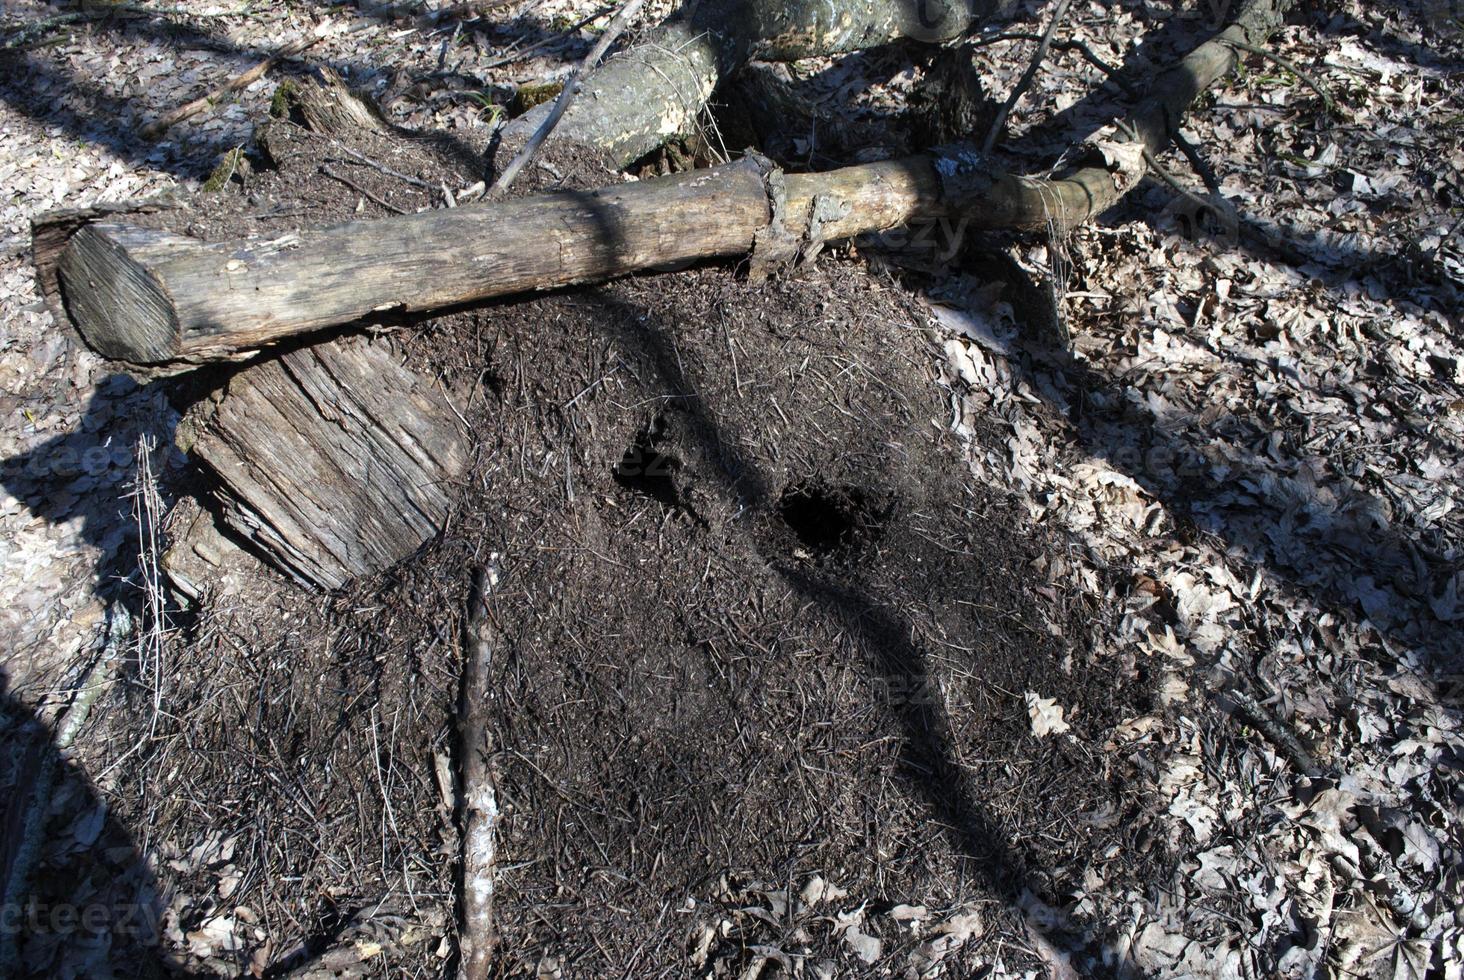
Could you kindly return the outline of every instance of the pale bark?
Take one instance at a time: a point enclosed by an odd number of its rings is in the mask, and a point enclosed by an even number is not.
[[[894,228],[917,218],[954,217],[969,227],[1062,231],[1093,218],[1119,201],[1147,171],[1146,155],[1162,150],[1190,102],[1236,64],[1235,40],[1259,44],[1278,23],[1290,0],[1252,0],[1233,25],[1156,79],[1153,92],[1123,127],[1137,142],[1125,144],[1121,135],[1075,155],[1093,161],[1052,179],[1002,173],[971,147],[817,174],[778,175],[787,201],[779,216],[770,174],[750,162],[608,187],[588,193],[560,193],[340,226],[266,242],[254,240],[209,244],[111,221],[83,227],[60,255],[60,278],[69,313],[88,342],[105,356],[137,363],[218,359],[385,310],[422,311],[519,292],[591,281],[713,257],[746,254],[771,231],[821,242]]]
[[[748,60],[782,61],[861,50],[902,40],[936,44],[955,40],[975,25],[1011,11],[1011,0],[739,0],[687,4],[678,14],[583,79],[580,95],[558,124],[550,142],[593,148],[621,167],[646,154],[674,135],[691,133],[707,100],[729,74]],[[546,103],[508,124],[502,133],[504,147],[515,149],[523,144],[552,110]]]

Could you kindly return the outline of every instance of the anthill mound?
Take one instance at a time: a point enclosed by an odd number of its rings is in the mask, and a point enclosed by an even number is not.
[[[254,599],[205,609],[173,645],[170,711],[157,718],[142,698],[112,716],[113,726],[155,725],[157,750],[115,742],[118,821],[152,849],[181,934],[239,905],[259,924],[233,964],[286,970],[368,935],[362,971],[434,971],[451,962],[456,841],[443,785],[470,569],[493,565],[493,765],[502,812],[496,913],[504,973],[557,966],[566,976],[740,974],[755,961],[795,972],[828,958],[846,974],[920,966],[932,927],[963,913],[966,943],[943,964],[958,973],[1024,955],[1030,923],[1011,911],[1025,895],[1059,906],[1081,880],[1087,856],[1125,844],[1123,772],[1110,770],[1101,734],[1148,704],[1145,679],[1088,654],[1101,597],[1055,593],[1047,584],[1064,542],[1031,536],[1001,488],[974,485],[939,382],[938,354],[918,307],[897,285],[845,255],[758,285],[730,265],[681,270],[382,326],[374,338],[455,392],[478,445],[453,518],[442,538],[393,571],[325,598],[264,578]],[[420,180],[422,187],[357,161],[337,140],[298,135],[292,152],[162,222],[214,237],[383,214],[371,197],[410,210],[479,177],[433,145],[362,134],[349,148]],[[1035,736],[1028,693],[1061,704],[1071,731]],[[230,843],[226,860],[190,850],[209,837]]]

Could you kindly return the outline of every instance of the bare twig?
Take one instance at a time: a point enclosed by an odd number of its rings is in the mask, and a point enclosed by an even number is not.
[[[1030,63],[999,111],[982,145],[982,154],[989,153],[1004,130],[1009,114],[1032,83],[1041,65],[1045,60],[1052,44],[1053,38],[1071,4],[1071,0],[1058,0],[1052,16]]]
[[[1123,77],[1123,73],[1096,54],[1088,44],[1076,39],[1066,39],[1052,41],[1052,47],[1060,51],[1075,50],[1091,65],[1105,74],[1127,94],[1136,97],[1140,92],[1135,85]],[[1002,32],[982,36],[972,40],[971,47],[983,47],[1000,42],[1021,40],[1041,43],[1042,35],[1028,32]]]
[[[345,176],[331,169],[328,165],[322,164],[319,170],[322,174],[338,181],[384,209],[399,215],[408,213],[403,209],[392,204]]]
[[[525,47],[512,51],[494,60],[476,67],[479,73],[514,63],[543,48],[553,44],[575,33],[587,25],[616,10],[612,4],[601,8],[571,25],[566,30],[542,39]]]
[[[1174,136],[1174,143],[1189,163],[1191,167],[1204,183],[1208,191],[1213,195],[1219,196],[1221,192],[1221,185],[1213,170],[1204,159],[1197,148],[1176,129]]]
[[[1263,57],[1289,71],[1315,92],[1322,100],[1326,109],[1331,113],[1335,108],[1335,103],[1331,96],[1314,77],[1289,59],[1275,52],[1239,39],[1228,39],[1225,43],[1234,48]]]
[[[331,139],[334,148],[339,150],[357,162],[370,167],[386,175],[395,177],[414,186],[431,191],[433,187],[427,182],[391,168],[341,143],[337,140]]]
[[[459,690],[458,721],[461,839],[461,898],[459,936],[459,980],[480,980],[488,976],[497,936],[493,918],[495,839],[498,816],[495,787],[489,759],[493,750],[488,721],[488,670],[491,663],[494,639],[486,602],[497,582],[497,570],[491,566],[474,570],[463,645],[463,666]]]
[[[584,61],[572,71],[552,110],[515,158],[509,163],[493,186],[492,195],[499,196],[506,192],[518,174],[533,158],[572,102],[579,89],[580,79],[597,65],[613,42],[623,31],[632,17],[636,15],[646,0],[629,0],[614,17]]]
[[[1322,770],[1298,738],[1285,723],[1276,718],[1252,697],[1238,690],[1225,690],[1222,695],[1235,706],[1235,713],[1239,715],[1278,750],[1279,754],[1302,774],[1314,778],[1323,775]]]
[[[321,35],[315,34],[285,46],[274,54],[226,82],[211,92],[180,107],[141,128],[140,135],[150,140],[160,138],[169,128],[210,108],[226,97],[251,85],[282,60],[298,55],[321,39]]]

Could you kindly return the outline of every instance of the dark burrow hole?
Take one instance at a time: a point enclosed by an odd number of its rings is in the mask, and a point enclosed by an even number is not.
[[[811,481],[796,484],[784,490],[779,500],[779,515],[805,548],[820,555],[853,550],[878,540],[893,505],[882,506],[868,491],[856,486],[833,486]]]
[[[664,416],[658,415],[638,433],[636,438],[614,470],[614,478],[621,486],[654,499],[668,506],[679,506],[681,502],[674,478],[682,465],[681,460],[658,449],[657,444],[665,433],[666,423]]]

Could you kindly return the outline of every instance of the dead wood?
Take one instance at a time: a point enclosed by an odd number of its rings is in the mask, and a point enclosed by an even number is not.
[[[240,91],[257,81],[282,60],[298,55],[320,40],[321,35],[313,35],[284,46],[275,53],[243,72],[233,77],[206,95],[192,101],[141,127],[140,134],[143,138],[151,140],[160,138],[168,129],[212,107],[229,95]]]
[[[434,380],[405,366],[387,343],[348,338],[324,342],[239,371],[221,392],[186,416],[181,432],[193,457],[216,477],[213,509],[229,534],[252,544],[255,551],[296,580],[330,590],[357,576],[382,570],[414,552],[443,529],[468,455],[468,437],[448,396]],[[308,82],[288,88],[282,113],[304,120],[312,133],[334,139],[358,131],[384,132],[388,128],[374,108],[327,73],[324,83]],[[197,598],[203,576],[217,585],[225,561],[234,557],[209,512],[181,524],[166,563],[176,589]],[[338,142],[344,153],[373,167],[382,167]]]
[[[581,75],[594,69],[609,48],[624,30],[630,19],[636,15],[644,4],[644,0],[628,0],[621,8],[582,63],[576,67],[562,89],[551,110],[514,158],[501,172],[492,189],[493,196],[501,196],[507,191],[519,173],[532,159],[572,104],[580,89]]]
[[[318,135],[343,134],[362,131],[386,134],[391,132],[393,127],[374,103],[351,90],[334,70],[322,66],[318,71],[320,81],[284,82],[277,91],[271,109],[272,116],[281,117],[296,117],[307,130]]]
[[[95,223],[79,230],[59,258],[59,274],[71,318],[92,347],[107,357],[142,364],[227,358],[298,334],[351,322],[385,311],[423,311],[515,293],[592,281],[719,256],[745,255],[785,233],[810,245],[896,227],[917,218],[951,216],[968,227],[1062,231],[1083,223],[1117,203],[1146,173],[1148,157],[1162,150],[1191,102],[1236,64],[1235,39],[1258,44],[1278,25],[1288,0],[1257,0],[1243,8],[1238,21],[1155,80],[1150,97],[1107,138],[1073,155],[1089,163],[1052,179],[1005,174],[973,148],[959,147],[934,154],[813,174],[781,175],[754,161],[609,187],[587,193],[560,193],[344,225],[265,241],[255,239],[211,244],[118,222]]]
[[[962,37],[972,26],[1007,14],[1016,5],[1008,0],[935,0],[915,4],[900,0],[745,0],[739,3],[691,3],[630,48],[612,58],[583,80],[581,98],[567,110],[555,129],[553,142],[594,148],[622,166],[654,150],[671,136],[692,132],[708,98],[736,68],[750,60],[783,61],[862,50],[901,40],[938,44]],[[540,128],[552,109],[544,105],[507,124],[502,135],[503,148],[514,153]]]
[[[493,910],[497,826],[499,815],[495,785],[490,760],[493,750],[489,712],[491,692],[488,675],[495,643],[486,603],[497,582],[497,569],[482,566],[474,571],[463,643],[463,661],[457,715],[459,762],[461,841],[459,942],[459,980],[481,980],[489,975],[496,938]]]
[[[444,527],[454,496],[453,482],[467,464],[467,438],[445,393],[401,364],[387,344],[354,338],[303,349],[252,367],[235,376],[216,401],[188,419],[189,452],[219,479],[214,495],[226,525],[298,580],[321,588],[336,588],[355,576],[385,569],[418,549]]]

